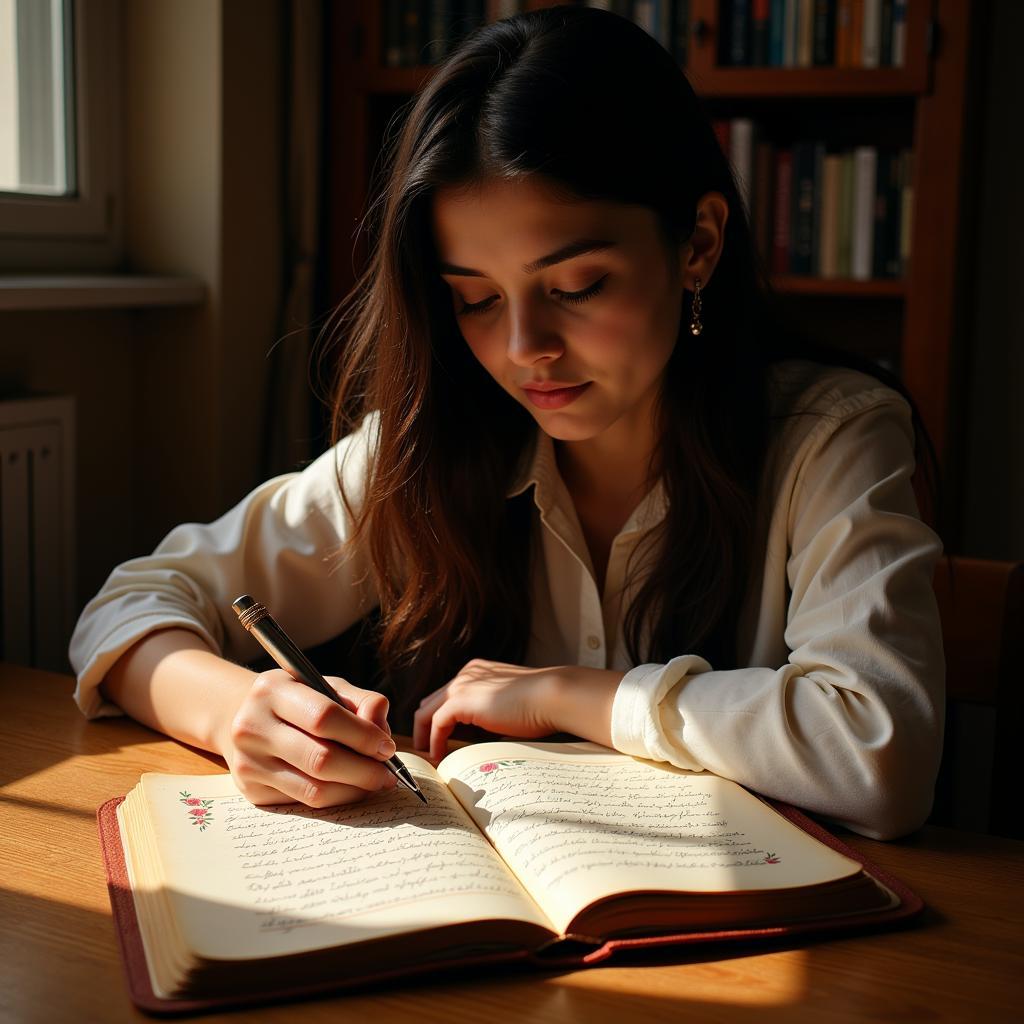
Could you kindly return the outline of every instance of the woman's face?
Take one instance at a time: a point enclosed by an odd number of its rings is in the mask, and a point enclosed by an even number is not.
[[[683,279],[658,231],[655,214],[645,207],[593,201],[561,202],[534,180],[515,183],[495,182],[471,191],[441,190],[433,201],[433,224],[442,275],[450,287],[457,322],[470,349],[499,385],[534,416],[540,427],[557,440],[578,441],[595,438],[614,426],[647,428],[660,380],[677,339],[683,300]]]

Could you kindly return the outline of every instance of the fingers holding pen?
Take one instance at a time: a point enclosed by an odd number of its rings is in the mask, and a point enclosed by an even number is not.
[[[301,683],[280,669],[259,674],[231,724],[229,765],[247,798],[256,804],[295,800],[314,807],[353,802],[374,791],[395,786],[395,779],[382,762],[394,753],[394,743],[371,718],[381,722],[386,714],[386,699],[375,693],[376,701],[362,699],[360,690],[334,677],[331,686],[349,688],[344,699],[356,710],[348,710]]]
[[[395,743],[380,723],[386,721],[388,702],[383,695],[360,689],[337,677],[327,679],[347,706],[342,707],[316,691],[299,682],[282,670],[272,670],[259,675],[253,685],[254,697],[265,699],[269,707],[278,718],[293,725],[312,736],[334,741],[350,750],[377,760],[386,760],[395,753]]]

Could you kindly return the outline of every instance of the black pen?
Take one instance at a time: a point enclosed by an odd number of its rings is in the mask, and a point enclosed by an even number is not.
[[[238,616],[241,625],[252,634],[280,667],[302,682],[344,707],[338,695],[315,667],[290,638],[262,604],[249,595],[243,595],[232,602],[232,607]],[[426,804],[427,800],[418,787],[412,775],[396,753],[384,763],[385,767],[402,783]]]

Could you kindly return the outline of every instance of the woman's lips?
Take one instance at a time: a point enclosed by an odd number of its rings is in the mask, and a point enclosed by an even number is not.
[[[556,383],[548,382],[524,385],[523,389],[531,403],[541,409],[555,409],[564,407],[577,399],[590,387],[590,381],[577,385],[560,385]]]

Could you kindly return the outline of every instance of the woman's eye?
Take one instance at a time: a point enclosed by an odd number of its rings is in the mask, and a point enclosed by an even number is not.
[[[563,301],[575,304],[579,304],[588,300],[599,293],[603,289],[604,283],[608,275],[605,275],[587,288],[576,292],[565,292],[555,289],[552,293]],[[458,312],[458,316],[485,312],[490,309],[497,296],[491,296],[486,299],[476,303],[463,303]]]

